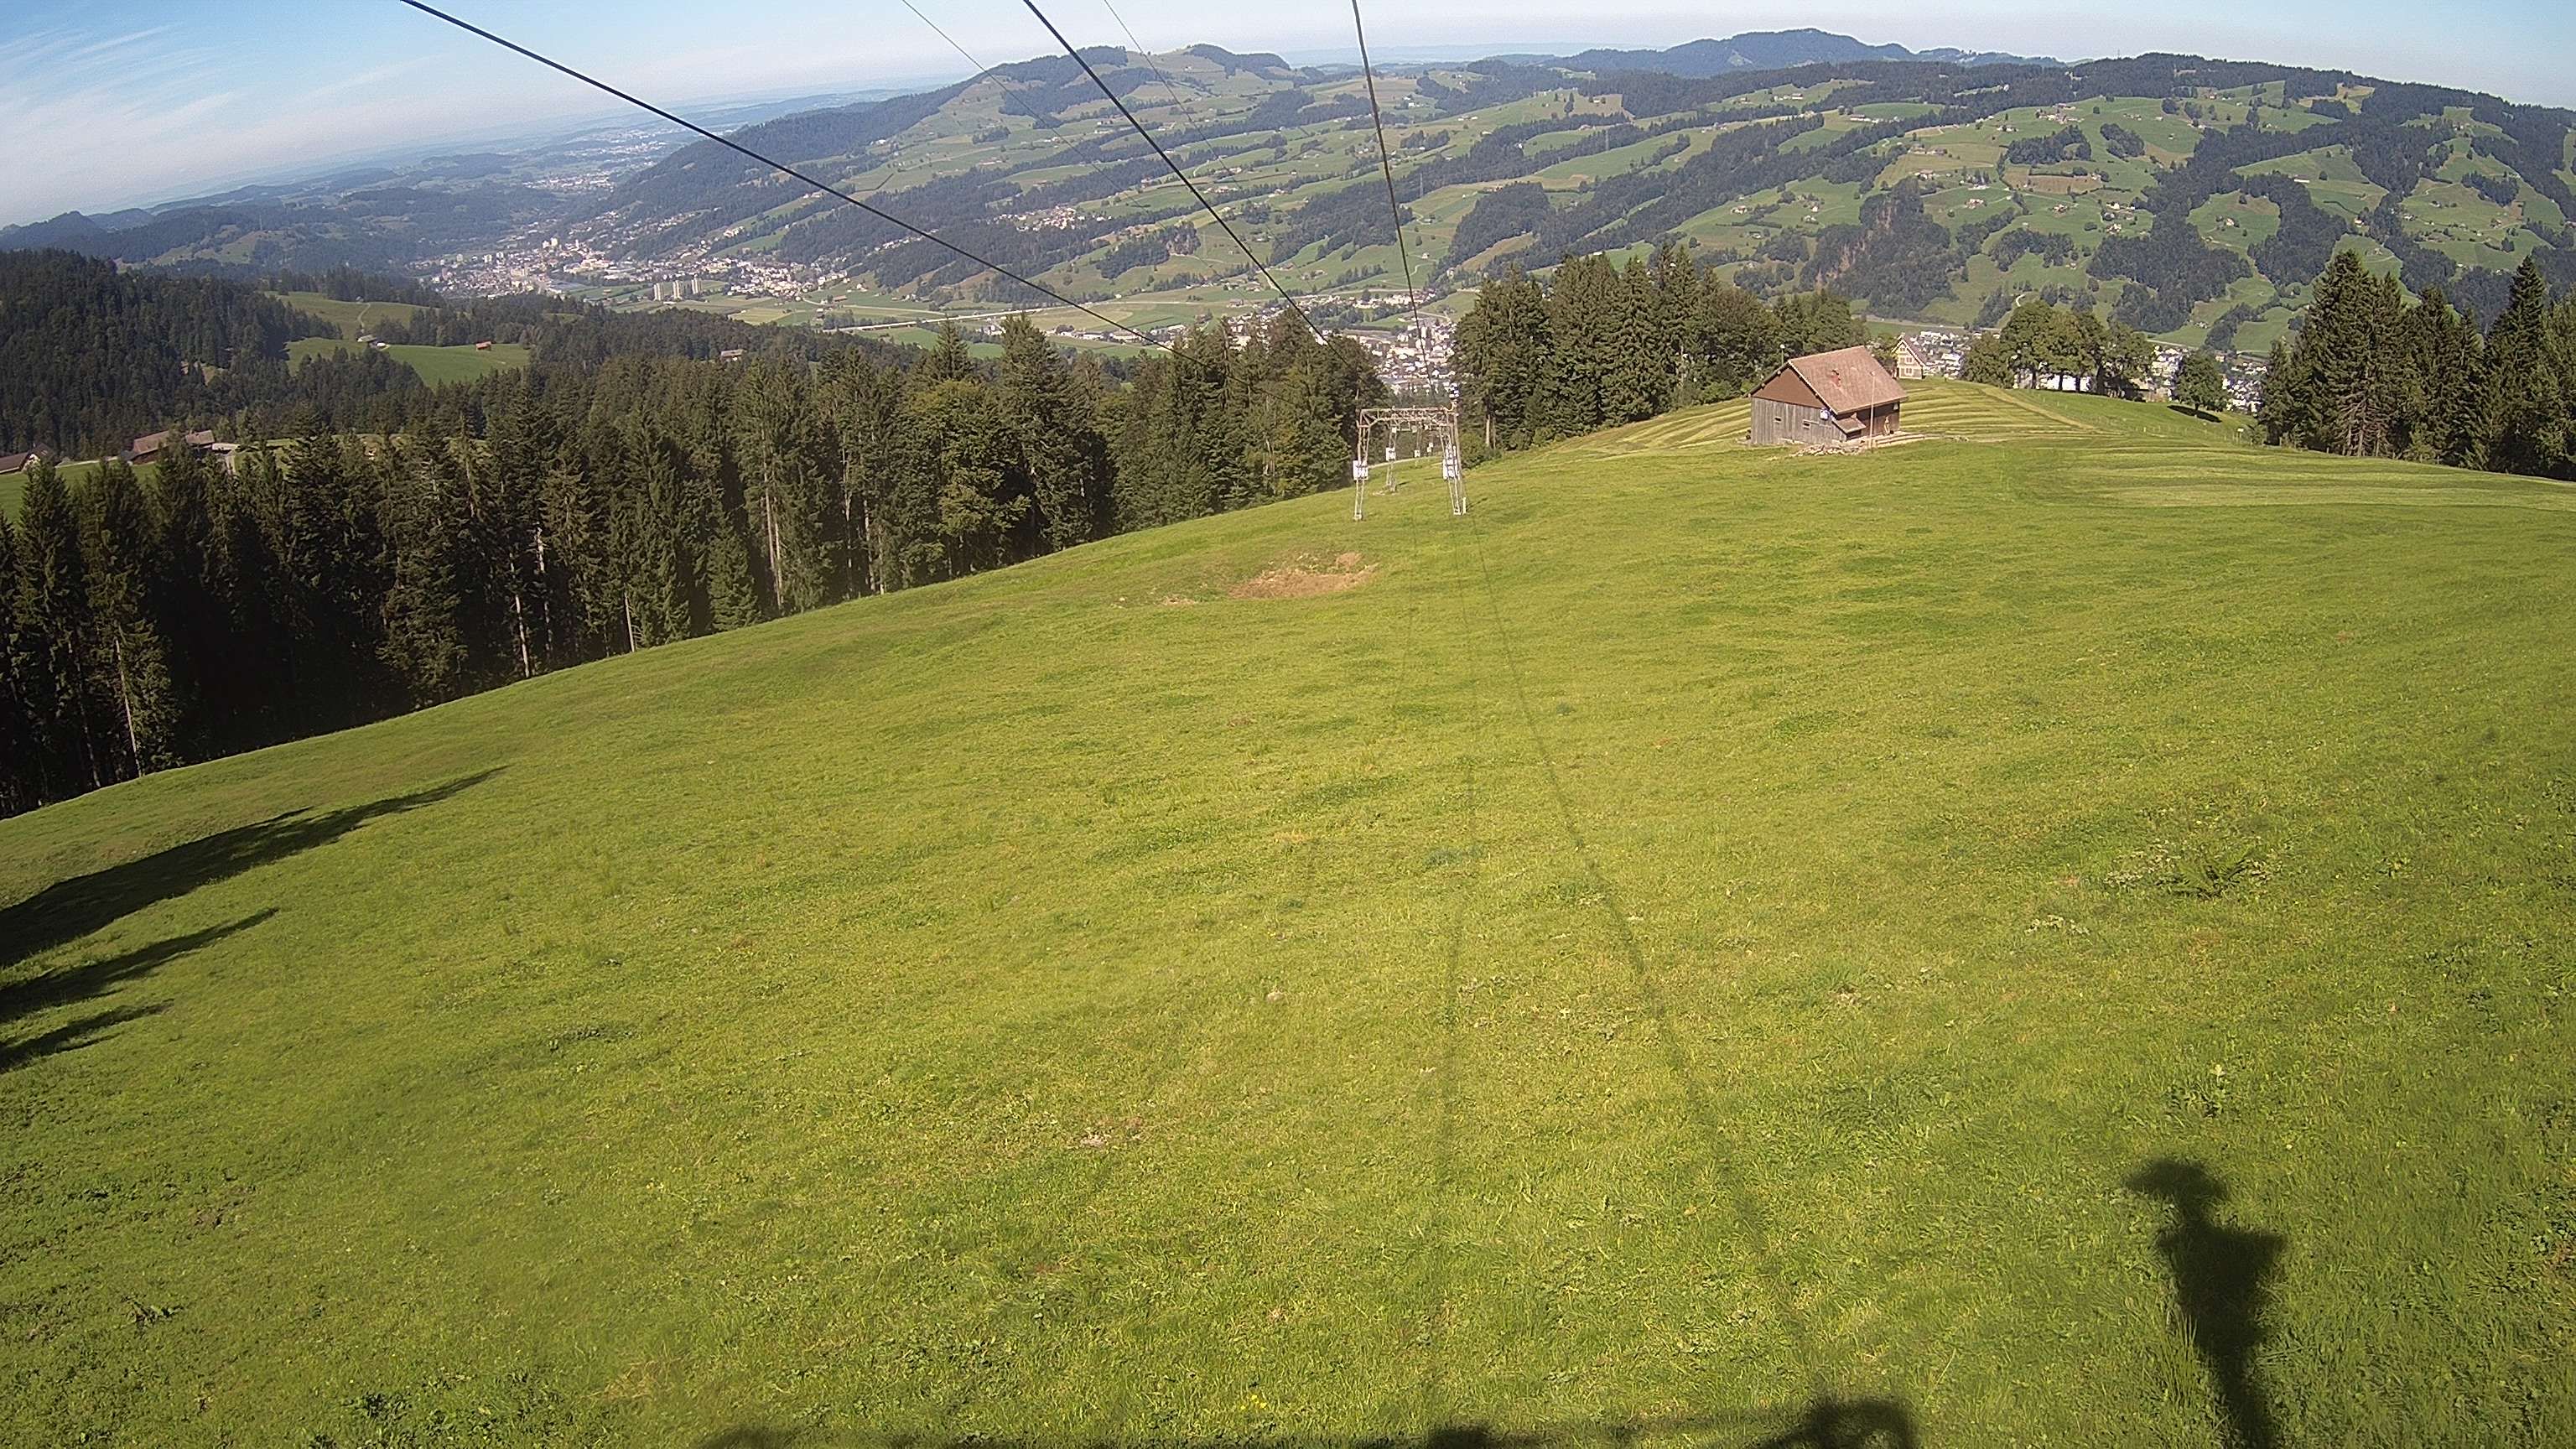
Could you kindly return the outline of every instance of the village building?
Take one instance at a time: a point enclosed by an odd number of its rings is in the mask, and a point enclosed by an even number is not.
[[[1793,358],[1752,394],[1752,442],[1758,445],[1839,445],[1892,436],[1899,431],[1901,406],[1908,394],[1865,346]]]
[[[0,476],[13,475],[25,471],[36,456],[32,452],[20,453],[0,454]]]
[[[1896,377],[1901,380],[1915,380],[1942,375],[1931,345],[1916,337],[1909,335],[1899,339],[1896,352]]]

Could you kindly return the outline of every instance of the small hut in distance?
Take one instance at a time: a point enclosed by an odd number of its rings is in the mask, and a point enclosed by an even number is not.
[[[1751,440],[1754,444],[1836,446],[1892,436],[1899,431],[1900,410],[1907,394],[1865,345],[1793,358],[1752,394]]]

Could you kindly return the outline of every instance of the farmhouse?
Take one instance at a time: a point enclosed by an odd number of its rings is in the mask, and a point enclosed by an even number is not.
[[[29,453],[0,454],[0,476],[6,476],[24,472],[36,455]]]
[[[1758,445],[1841,444],[1894,435],[1899,429],[1900,408],[1907,393],[1865,346],[1793,358],[1752,394],[1752,441]]]

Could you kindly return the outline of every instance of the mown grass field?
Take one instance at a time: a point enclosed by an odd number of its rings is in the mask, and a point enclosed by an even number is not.
[[[339,328],[344,339],[353,341],[380,325],[393,322],[408,322],[425,309],[415,304],[342,300],[320,292],[296,291],[269,294],[291,307]]]
[[[1726,410],[1686,414],[1477,470],[1464,523],[1432,482],[1368,504],[1323,496],[1117,540],[1025,567],[572,671],[376,727],[126,785],[0,825],[0,1151],[0,1440],[40,1443],[2124,1444],[2554,1444],[2576,1435],[2576,1070],[2566,1050],[2576,969],[2576,596],[2565,586],[2576,495],[2528,481],[2256,451],[2168,409],[1924,384],[1908,420],[1945,438],[1840,460],[1740,448]],[[1231,598],[1241,581],[1299,563],[1362,581],[1312,598]]]
[[[0,511],[14,520],[21,511],[27,480],[24,471],[0,477]],[[101,460],[61,462],[57,464],[58,473],[67,486],[75,486],[95,475],[101,465]],[[149,486],[158,476],[158,464],[146,463],[135,469],[138,480]]]
[[[383,351],[393,360],[409,366],[429,385],[474,380],[505,368],[525,366],[531,358],[529,346],[518,343],[499,343],[484,351],[470,345],[444,346],[389,344]],[[337,339],[309,338],[288,343],[289,364],[298,365],[316,355],[356,351],[356,344]]]

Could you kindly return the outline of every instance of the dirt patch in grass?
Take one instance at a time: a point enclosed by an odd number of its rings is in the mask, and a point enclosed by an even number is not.
[[[1231,588],[1227,596],[1237,599],[1284,599],[1307,598],[1345,591],[1368,583],[1377,573],[1376,565],[1366,564],[1358,553],[1342,553],[1328,562],[1305,556],[1290,564],[1275,566]]]

